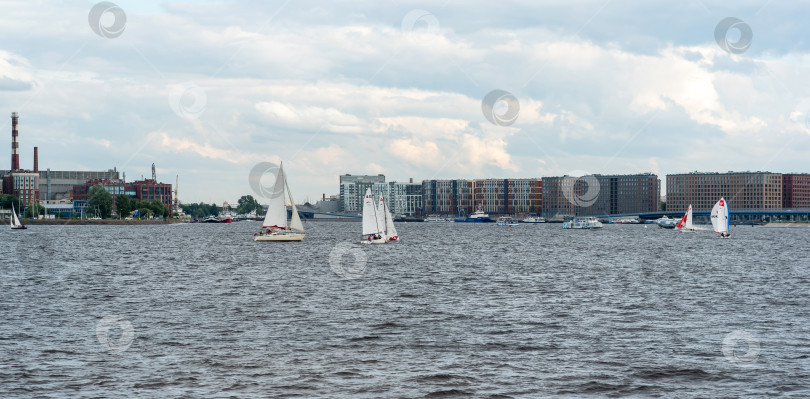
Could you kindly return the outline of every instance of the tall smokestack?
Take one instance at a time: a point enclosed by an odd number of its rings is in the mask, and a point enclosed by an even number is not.
[[[38,147],[34,147],[34,160],[33,169],[34,173],[38,173],[39,172],[38,167]]]
[[[12,112],[12,148],[11,169],[13,171],[20,170],[18,149],[19,148],[18,137],[18,115],[16,112]]]

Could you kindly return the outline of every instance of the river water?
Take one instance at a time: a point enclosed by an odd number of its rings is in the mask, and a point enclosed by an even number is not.
[[[106,226],[32,226],[28,231],[0,231],[6,251],[0,269],[0,397],[370,397],[673,397],[810,396],[810,263],[807,251],[810,229],[734,228],[732,238],[724,241],[711,232],[680,233],[642,225],[608,225],[600,231],[563,230],[559,224],[512,226],[430,223],[397,224],[402,241],[386,245],[359,245],[359,222],[309,222],[304,243],[253,243],[251,236],[259,222],[240,222],[228,225]]]

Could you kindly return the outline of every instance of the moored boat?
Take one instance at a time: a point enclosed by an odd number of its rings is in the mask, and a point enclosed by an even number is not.
[[[468,216],[464,218],[456,218],[453,222],[460,223],[487,223],[492,221],[489,215],[485,213],[480,209],[477,209],[473,214]]]
[[[597,218],[593,217],[577,217],[563,223],[563,229],[598,229],[603,227],[603,225]]]
[[[516,226],[520,223],[518,221],[509,216],[502,216],[497,219],[496,224],[498,226],[507,226],[509,227]]]
[[[546,223],[546,220],[542,217],[536,216],[538,217],[530,216],[521,220],[521,223],[526,223],[533,224],[542,223]]]

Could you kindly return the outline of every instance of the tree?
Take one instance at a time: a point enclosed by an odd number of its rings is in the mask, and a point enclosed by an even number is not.
[[[120,194],[115,197],[115,203],[117,211],[120,217],[124,218],[130,216],[130,212],[132,211],[132,205],[130,200],[125,194]]]
[[[39,215],[45,215],[47,212],[46,208],[41,205],[37,204],[32,204],[27,207],[25,213],[24,217],[28,218],[31,217],[35,217]]]
[[[104,218],[109,218],[111,215],[113,204],[113,197],[102,185],[96,185],[91,188],[88,193],[88,212]]]
[[[13,206],[19,213],[20,209],[16,209],[20,206],[19,200],[16,196],[8,194],[0,194],[0,207],[5,208],[3,209],[9,208],[9,209]]]
[[[238,201],[238,205],[236,211],[240,214],[246,214],[251,212],[255,210],[260,207],[258,201],[251,195],[243,195]]]

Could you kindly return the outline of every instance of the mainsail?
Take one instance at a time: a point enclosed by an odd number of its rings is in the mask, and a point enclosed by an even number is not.
[[[387,203],[383,203],[385,215],[385,224],[386,236],[394,240],[398,240],[398,235],[396,229],[394,225],[392,216],[390,210],[387,205]]]
[[[694,228],[692,221],[692,207],[690,204],[684,216],[679,222],[676,226],[676,228],[680,229],[693,230]]]
[[[284,193],[285,181],[285,177],[282,164],[279,168],[269,202],[269,204],[262,228],[269,228],[273,227],[278,228],[286,228],[287,224],[287,216]]]
[[[377,210],[370,187],[369,189],[368,187],[364,198],[362,220],[362,235],[378,234],[381,232],[377,220]]]
[[[729,221],[728,204],[722,197],[714,206],[711,212],[711,221],[715,232],[721,234],[727,234],[729,231]]]

